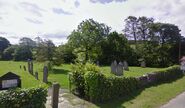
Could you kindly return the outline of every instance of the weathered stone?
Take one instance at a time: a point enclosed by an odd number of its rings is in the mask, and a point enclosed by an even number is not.
[[[124,70],[130,71],[129,70],[127,61],[124,61],[123,66],[124,64]]]
[[[44,66],[43,71],[43,82],[46,83],[49,81],[47,79],[48,75],[48,67],[46,66]]]
[[[111,71],[114,75],[117,71],[117,63],[115,59],[114,62],[111,63]]]
[[[52,93],[51,102],[52,108],[58,108],[58,104],[59,98],[58,100],[59,96],[59,91],[60,85],[58,83],[54,83],[52,86]]]
[[[96,64],[98,66],[100,66],[99,61],[97,61]]]
[[[123,63],[121,62],[120,61],[117,67],[117,70],[116,75],[119,76],[123,75]]]

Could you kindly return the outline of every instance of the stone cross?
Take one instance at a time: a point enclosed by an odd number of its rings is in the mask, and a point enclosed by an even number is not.
[[[46,66],[44,66],[43,71],[43,82],[46,83],[49,81],[47,79],[48,75],[48,67]]]
[[[117,67],[117,70],[116,75],[120,76],[123,75],[123,63],[121,62],[120,61]]]
[[[115,59],[114,62],[111,63],[111,71],[114,75],[117,71],[117,63]]]
[[[35,72],[35,77],[38,81],[38,72]]]
[[[130,71],[129,70],[127,61],[124,61],[123,66],[124,64],[124,70]]]

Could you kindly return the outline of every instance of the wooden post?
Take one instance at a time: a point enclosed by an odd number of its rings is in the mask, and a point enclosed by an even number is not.
[[[58,83],[54,83],[52,86],[52,95],[51,102],[52,108],[58,108],[58,102],[59,98],[58,100],[59,96],[59,91],[60,85]]]

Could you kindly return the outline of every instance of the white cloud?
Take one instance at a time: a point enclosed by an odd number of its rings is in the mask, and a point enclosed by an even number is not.
[[[124,26],[124,19],[130,15],[137,16],[141,16],[154,17],[156,21],[172,23],[178,25],[182,31],[182,35],[185,35],[185,21],[184,23],[185,16],[184,12],[185,8],[185,0],[162,0],[164,1],[158,0],[139,0],[141,1],[133,0],[126,0],[128,1],[121,0],[109,0],[109,2],[104,3],[100,3],[106,0],[99,0],[99,3],[94,3],[90,2],[90,0],[29,0],[31,1],[25,0],[0,0],[0,36],[3,36],[9,39],[13,43],[18,43],[18,39],[24,36],[27,36],[33,38],[39,36],[44,38],[48,38],[54,41],[55,44],[65,43],[67,41],[65,36],[69,35],[72,30],[77,28],[77,25],[83,20],[91,18],[99,22],[104,23],[113,28],[111,29],[116,31],[121,32]],[[125,1],[121,3],[120,1]]]

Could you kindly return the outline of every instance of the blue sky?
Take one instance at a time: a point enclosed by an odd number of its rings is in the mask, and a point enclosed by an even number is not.
[[[112,31],[115,30],[121,33],[124,26],[124,19],[130,15],[137,16],[142,16],[153,17],[157,21],[168,23],[172,23],[178,25],[181,30],[181,34],[185,36],[185,16],[184,12],[185,8],[185,0],[0,0],[0,36],[6,37],[10,42],[14,44],[18,43],[19,39],[22,37],[29,37],[33,39],[37,36],[47,39],[51,39],[56,45],[58,45],[67,41],[66,37],[70,34],[72,30],[76,29],[78,24],[83,20],[91,18],[99,22],[104,23],[112,28]]]

